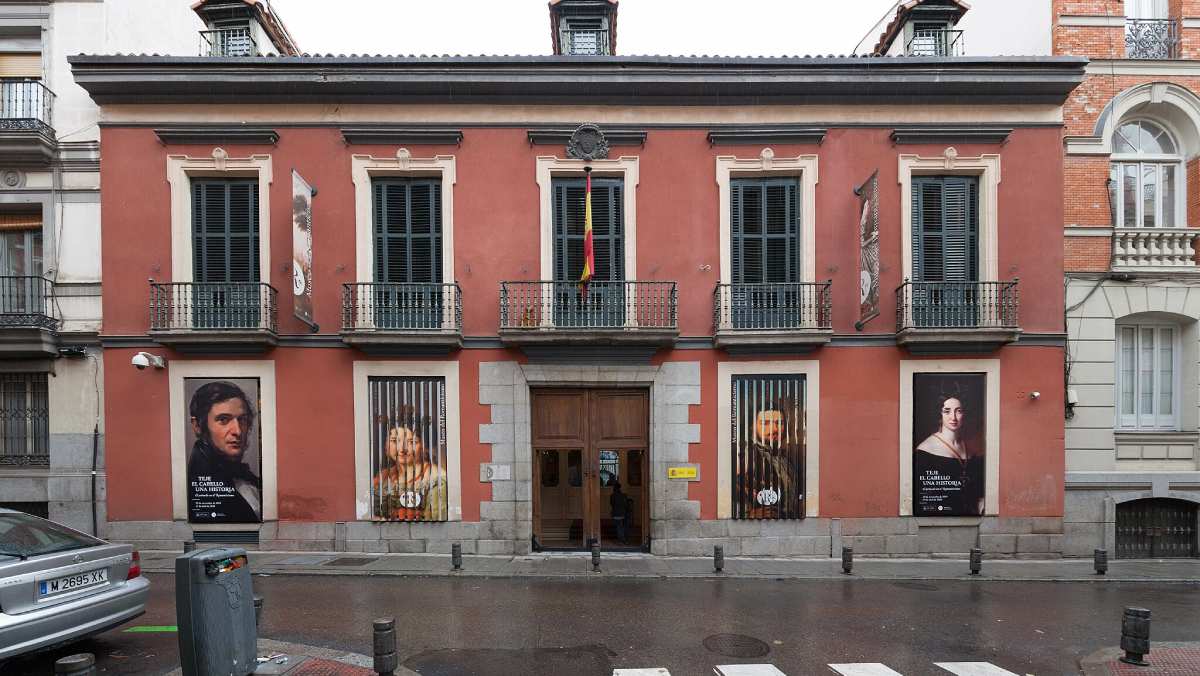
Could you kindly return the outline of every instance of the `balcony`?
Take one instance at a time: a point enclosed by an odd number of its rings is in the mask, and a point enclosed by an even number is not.
[[[343,285],[342,325],[341,335],[344,342],[370,354],[398,354],[445,353],[462,347],[462,319],[461,288],[455,283],[355,283]]]
[[[1015,341],[1021,332],[1018,317],[1019,298],[1018,280],[1008,281],[954,282],[906,282],[896,289],[897,321],[897,343],[913,353],[939,354],[984,353],[994,351],[1004,344]]]
[[[60,324],[54,298],[54,282],[41,277],[25,276],[0,276],[0,358],[50,358],[58,356],[59,339],[58,332]]]
[[[771,352],[775,351],[800,352],[813,350],[829,342],[833,333],[831,323],[831,281],[815,283],[718,284],[714,292],[714,333],[716,346],[731,352]]]
[[[963,56],[964,50],[963,30],[933,29],[931,30],[914,30],[913,35],[906,45],[905,52],[906,56],[950,57]]]
[[[251,32],[248,27],[238,27],[209,30],[200,32],[200,55],[210,57],[250,57],[259,55],[257,45]]]
[[[1116,228],[1113,232],[1113,253],[1112,264],[1114,271],[1129,270],[1166,269],[1193,272],[1197,271],[1195,260],[1195,242],[1200,230],[1190,229]]]
[[[183,352],[213,354],[242,354],[262,352],[277,345],[277,290],[265,283],[150,283],[150,335],[155,341]]]
[[[52,120],[53,103],[55,96],[43,83],[37,80],[14,78],[0,78],[0,159],[7,162],[47,164],[53,159],[57,146]]]
[[[647,357],[660,347],[672,345],[678,336],[676,283],[663,281],[594,281],[584,287],[576,282],[536,281],[501,282],[500,297],[500,339],[506,344],[520,346],[528,352],[532,349],[570,347],[575,355],[591,352],[616,354],[611,348],[628,348]]]
[[[1179,59],[1179,34],[1177,21],[1168,19],[1127,19],[1125,34],[1126,59]]]

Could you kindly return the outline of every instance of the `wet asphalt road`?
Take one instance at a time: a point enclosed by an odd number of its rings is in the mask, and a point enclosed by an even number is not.
[[[402,662],[426,676],[469,674],[480,676],[610,676],[613,667],[667,667],[673,676],[711,674],[713,664],[771,662],[789,676],[834,673],[825,665],[840,662],[882,662],[906,676],[946,673],[934,668],[933,661],[988,661],[1019,674],[1077,674],[1077,659],[1118,641],[1122,607],[1137,604],[1153,610],[1152,640],[1200,642],[1200,584],[1004,582],[990,581],[923,582],[868,580],[733,580],[535,579],[255,576],[255,590],[265,596],[262,637],[370,654],[370,619],[395,614]],[[125,627],[61,651],[0,666],[2,674],[50,674],[54,658],[79,651],[96,652],[104,674],[162,674],[178,665],[174,633],[134,633]],[[741,659],[714,654],[704,647],[704,638],[723,633],[748,635],[765,643],[770,651],[765,657]],[[175,625],[171,575],[154,575],[148,612],[131,625]]]

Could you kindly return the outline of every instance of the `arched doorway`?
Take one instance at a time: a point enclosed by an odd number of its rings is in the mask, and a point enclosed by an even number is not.
[[[1118,504],[1116,510],[1116,528],[1117,558],[1185,558],[1198,556],[1197,532],[1198,528],[1198,504],[1182,500],[1166,498],[1148,498]]]

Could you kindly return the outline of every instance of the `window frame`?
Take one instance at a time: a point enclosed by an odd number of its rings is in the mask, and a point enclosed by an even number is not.
[[[5,415],[5,419],[21,428],[19,435],[13,435],[11,442],[20,441],[23,448],[15,452],[10,447],[10,439],[7,433],[7,425],[0,427],[0,458],[24,458],[16,464],[39,466],[49,466],[49,436],[50,419],[48,374],[44,372],[0,372],[0,385],[15,383],[23,384],[24,404],[22,410],[26,413],[22,419],[14,420]],[[6,410],[7,396],[6,388],[0,388],[0,410]]]
[[[373,264],[373,282],[378,283],[399,283],[440,284],[445,282],[443,240],[444,235],[443,200],[441,177],[401,175],[373,175],[371,179],[372,239],[372,255],[375,262],[388,259],[386,251],[381,252],[380,248],[388,240],[404,240],[404,248],[407,258],[406,266],[408,279],[401,281],[383,278],[389,277],[388,271]],[[379,189],[387,190],[404,187],[406,204],[403,233],[387,233],[380,219],[382,205],[378,204]],[[431,194],[435,196],[429,234],[415,233],[413,229],[413,186],[429,186]],[[417,282],[412,280],[414,251],[421,242],[428,246],[430,255],[430,275],[433,279]]]
[[[801,196],[800,176],[734,176],[730,178],[730,243],[731,283],[736,284],[775,283],[797,283],[802,281],[803,254],[803,240],[801,232],[803,207]],[[791,188],[790,198],[793,203],[787,206],[791,213],[784,216],[788,219],[786,232],[773,234],[767,232],[767,209],[769,202],[767,189],[773,186]],[[761,212],[760,232],[748,235],[746,229],[744,189],[748,185],[757,185],[761,190],[760,200]],[[746,282],[746,239],[759,239],[763,245],[760,250],[762,282]],[[769,281],[770,258],[766,244],[773,239],[785,242],[784,275],[787,279],[780,282]],[[794,241],[794,256],[787,253]]]
[[[1115,327],[1114,390],[1114,407],[1115,417],[1114,426],[1117,431],[1180,431],[1180,411],[1183,400],[1181,371],[1182,327],[1176,323],[1147,321],[1149,322],[1118,322]],[[1156,343],[1152,367],[1156,382],[1152,390],[1153,412],[1147,413],[1140,411],[1140,383],[1142,340],[1143,330],[1154,330]],[[1161,350],[1159,341],[1163,331],[1169,329],[1172,333],[1171,398],[1172,412],[1168,418],[1158,413],[1161,391],[1157,386],[1157,380],[1160,369]],[[1123,374],[1123,355],[1126,339],[1124,335],[1127,330],[1132,330],[1135,342],[1133,349],[1134,360],[1133,369],[1134,380],[1132,392],[1134,409],[1130,412],[1123,410],[1122,392],[1125,384]],[[1150,424],[1143,424],[1146,417],[1150,417]]]
[[[1156,230],[1186,228],[1187,171],[1184,156],[1179,152],[1180,144],[1177,135],[1166,125],[1154,119],[1139,117],[1118,120],[1109,137],[1110,148],[1115,148],[1115,137],[1121,128],[1132,123],[1153,125],[1163,132],[1175,147],[1176,152],[1167,154],[1137,152],[1131,153],[1110,152],[1110,172],[1113,227],[1123,229]],[[1136,166],[1138,183],[1135,217],[1135,225],[1129,226],[1124,221],[1123,167]],[[1154,225],[1145,225],[1145,167],[1156,167],[1158,176],[1156,184]],[[1175,176],[1174,195],[1173,223],[1164,223],[1165,202],[1163,198],[1164,170],[1168,166],[1173,167]]]

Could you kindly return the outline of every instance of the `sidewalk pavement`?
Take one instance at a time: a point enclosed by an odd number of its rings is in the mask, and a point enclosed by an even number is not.
[[[848,579],[841,571],[841,559],[821,558],[726,558],[723,573],[715,573],[711,557],[669,557],[632,553],[602,553],[600,573],[593,572],[589,553],[543,553],[520,556],[464,555],[462,570],[453,572],[449,555],[431,554],[380,554],[250,551],[249,557],[254,574],[402,576],[567,577],[644,578],[745,578]],[[855,558],[852,577],[868,579],[933,580],[982,579],[986,580],[1057,581],[1138,581],[1200,583],[1200,559],[1110,561],[1107,575],[1096,575],[1091,559],[997,560],[984,559],[980,575],[969,575],[968,560],[962,559],[911,559]],[[174,559],[182,552],[151,550],[141,552],[143,572],[174,573]]]
[[[1117,648],[1106,648],[1098,651],[1081,660],[1080,667],[1084,676],[1184,676],[1200,674],[1200,643],[1195,642],[1183,643],[1155,643],[1151,642],[1151,652],[1144,657],[1150,666],[1141,667],[1120,662],[1118,658],[1125,653]]]
[[[290,643],[258,638],[257,651],[259,656],[277,658],[260,665],[254,674],[266,676],[376,676],[376,672],[372,669],[372,659],[364,655],[301,644]],[[395,671],[396,676],[420,676],[414,672],[402,666]],[[182,668],[169,672],[167,676],[182,676]]]

